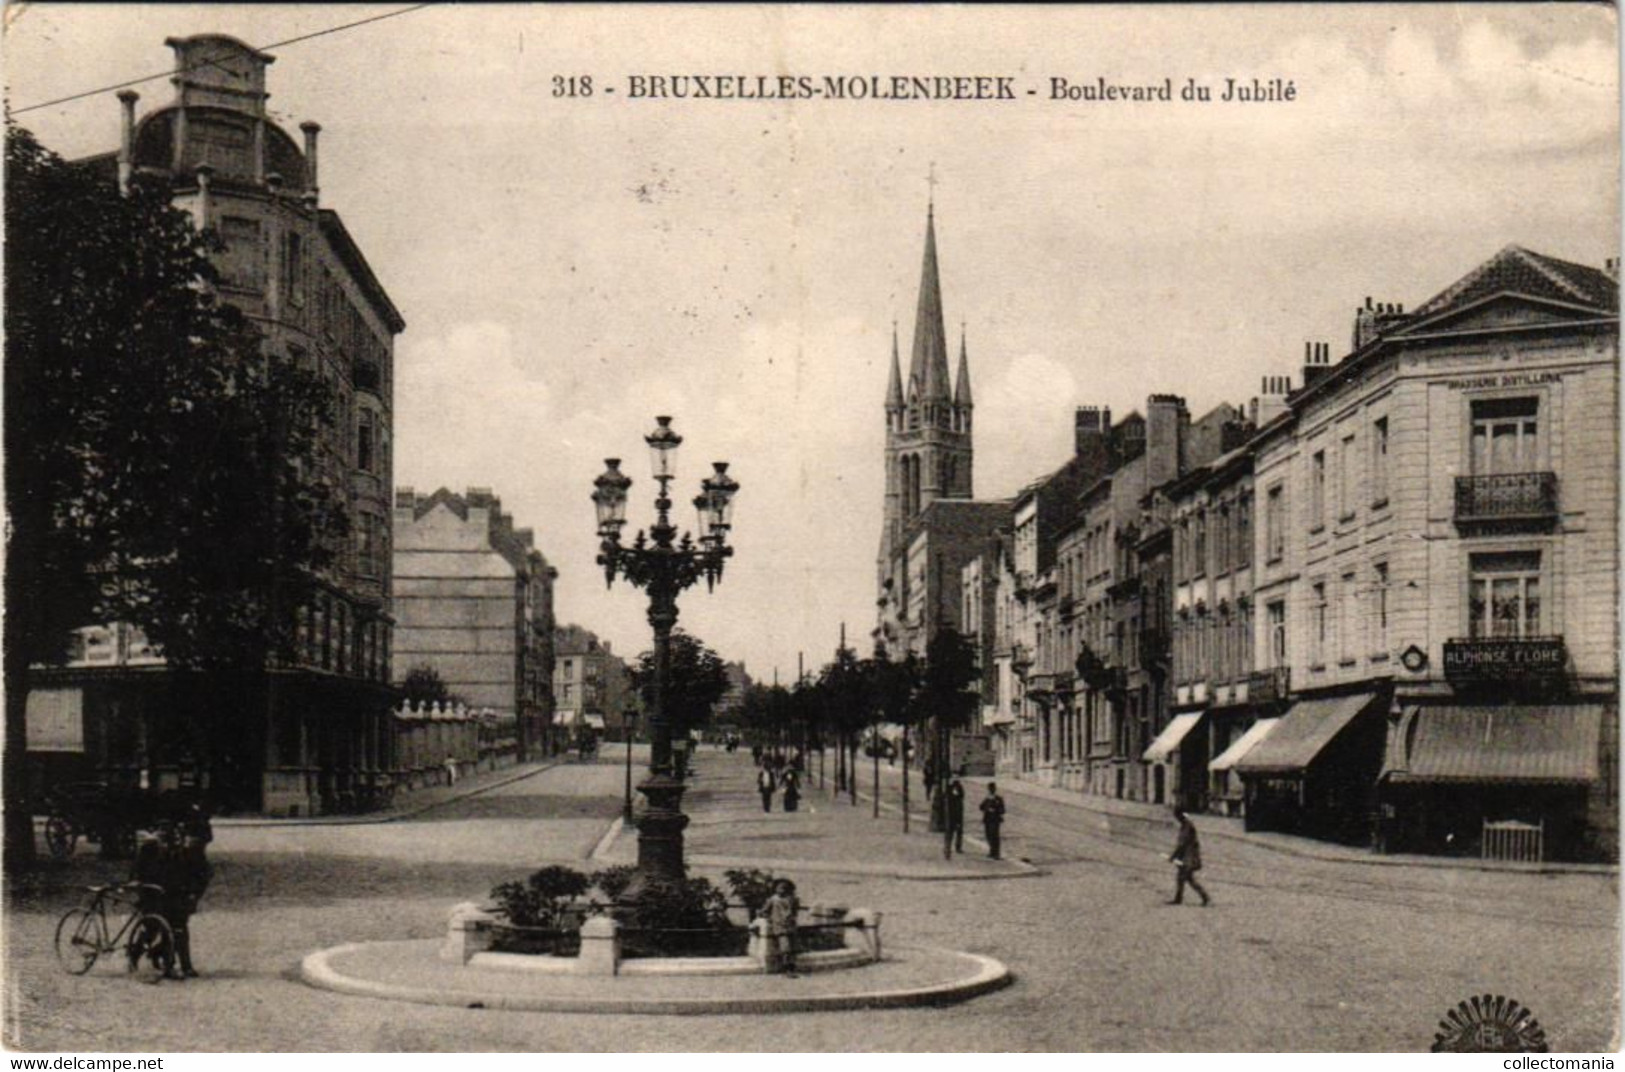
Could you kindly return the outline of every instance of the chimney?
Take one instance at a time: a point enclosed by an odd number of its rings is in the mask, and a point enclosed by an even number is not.
[[[1617,282],[1619,277],[1619,258],[1615,257],[1606,259],[1604,269],[1607,275],[1608,275]]]
[[[1154,394],[1148,397],[1146,416],[1146,487],[1156,487],[1180,475],[1184,470],[1186,432],[1189,425],[1189,416],[1185,401],[1182,397],[1170,394]]]
[[[1375,302],[1367,296],[1364,306],[1356,310],[1352,348],[1358,351],[1405,320],[1404,305],[1399,303]]]
[[[1252,399],[1249,407],[1251,420],[1258,427],[1262,427],[1289,409],[1287,399],[1293,389],[1290,376],[1267,375],[1262,378],[1260,395]]]
[[[402,512],[408,519],[415,510],[416,500],[414,488],[410,486],[402,486],[396,488],[394,507],[397,512]]]
[[[1107,437],[1111,420],[1109,407],[1079,406],[1075,412],[1075,427],[1074,450],[1075,457],[1082,459],[1094,459],[1088,463],[1092,466],[1098,466],[1103,472],[1106,467]]]
[[[1302,374],[1303,387],[1307,389],[1324,377],[1331,370],[1330,344],[1325,342],[1311,342],[1305,342],[1305,359]]]
[[[307,120],[299,125],[304,137],[304,152],[307,170],[307,185],[305,200],[308,207],[314,208],[318,202],[319,194],[318,169],[318,136],[322,128],[316,122]]]
[[[117,97],[121,105],[121,128],[120,145],[117,158],[118,168],[118,187],[121,194],[127,194],[133,171],[133,134],[135,105],[140,95],[132,90],[125,89],[119,92]]]

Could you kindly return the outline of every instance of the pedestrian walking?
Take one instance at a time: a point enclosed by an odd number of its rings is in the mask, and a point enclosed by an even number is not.
[[[455,785],[458,778],[458,762],[455,756],[447,755],[444,765],[447,772],[448,785]]]
[[[930,801],[935,789],[936,777],[935,764],[932,757],[928,755],[922,767],[922,774],[926,800]]]
[[[796,812],[798,809],[800,792],[799,787],[799,775],[794,767],[787,768],[781,778],[782,794],[782,807],[785,812]]]
[[[774,892],[763,905],[762,914],[766,921],[768,949],[767,967],[770,972],[781,972],[793,978],[797,976],[796,947],[799,908],[794,883],[787,879],[780,879],[775,883]]]
[[[996,783],[988,783],[986,796],[980,804],[985,838],[988,845],[990,858],[997,860],[1001,858],[1001,830],[1005,814],[1005,802],[997,791]]]
[[[757,787],[761,796],[763,812],[770,813],[772,809],[772,801],[777,780],[770,765],[765,763],[757,771]]]
[[[1168,860],[1177,866],[1175,895],[1169,904],[1177,905],[1182,903],[1184,889],[1187,884],[1201,896],[1204,908],[1211,903],[1210,896],[1196,879],[1196,873],[1203,867],[1198,835],[1194,825],[1181,806],[1175,805],[1172,809],[1174,817],[1179,824],[1179,829],[1175,848]]]
[[[945,795],[944,857],[951,856],[953,850],[963,854],[965,791],[959,777],[955,776],[950,779]]]

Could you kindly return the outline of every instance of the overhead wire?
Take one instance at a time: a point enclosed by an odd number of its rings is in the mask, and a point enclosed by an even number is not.
[[[206,58],[177,71],[173,69],[112,84],[19,108],[7,108],[7,113],[14,116],[37,110],[68,103],[89,97],[190,71],[217,62],[212,58]],[[291,38],[271,44],[256,47],[256,51],[268,53],[274,50],[414,12],[434,5],[430,3],[418,4]]]

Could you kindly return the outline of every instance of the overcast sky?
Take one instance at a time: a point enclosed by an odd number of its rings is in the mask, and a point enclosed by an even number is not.
[[[976,402],[976,493],[1001,497],[1066,459],[1075,404],[1108,404],[1120,416],[1154,391],[1184,394],[1194,413],[1253,396],[1264,373],[1296,373],[1307,338],[1346,352],[1354,307],[1367,296],[1414,306],[1510,243],[1595,265],[1618,250],[1619,117],[1614,12],[1600,5],[1389,5],[1148,8],[431,8],[275,50],[270,107],[291,132],[306,118],[322,122],[321,197],[341,214],[409,324],[396,347],[395,475],[401,486],[491,486],[559,570],[558,617],[593,627],[629,654],[648,646],[642,596],[621,584],[608,593],[596,568],[590,486],[607,454],[627,458],[634,523],[647,521],[652,493],[641,435],[664,412],[684,436],[682,503],[711,459],[730,459],[739,482],[734,559],[719,590],[683,598],[681,622],[762,679],[829,658],[842,620],[865,647],[873,625],[886,373],[894,317],[909,347],[932,163],[945,310],[953,336],[966,324]],[[223,31],[262,46],[397,8],[361,6],[41,6],[7,8],[7,97],[14,108],[169,70],[164,37]],[[628,101],[632,74],[989,75],[1014,77],[1019,99],[1006,103]],[[1090,82],[1291,78],[1299,98],[1292,104],[1065,103],[1048,100],[1051,77]],[[17,117],[57,151],[76,156],[117,146],[118,104],[108,92]],[[554,75],[592,75],[592,99],[553,98]],[[167,81],[142,84],[141,112],[170,100]]]

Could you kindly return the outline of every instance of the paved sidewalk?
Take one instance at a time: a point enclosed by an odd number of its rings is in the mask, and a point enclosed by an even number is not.
[[[1030,864],[1017,860],[991,860],[985,854],[986,846],[970,836],[965,839],[968,852],[944,859],[940,835],[929,833],[922,818],[905,835],[899,813],[887,804],[875,819],[870,798],[860,793],[860,804],[853,806],[844,793],[836,799],[831,778],[824,789],[816,788],[816,772],[803,791],[798,812],[784,813],[780,794],[773,797],[773,811],[764,813],[754,785],[754,771],[748,754],[703,751],[683,806],[691,821],[685,833],[686,859],[698,868],[759,867],[781,872],[833,872],[919,880],[1010,878],[1039,873]],[[616,827],[593,854],[595,861],[626,864],[636,859],[635,833]]]
[[[1377,866],[1532,873],[1618,875],[1617,865],[1567,862],[1523,863],[1409,854],[1381,854],[1371,850],[1280,833],[1244,830],[1242,819],[1203,814],[1189,816],[1201,834],[1244,842],[1275,852],[1322,861]],[[1146,839],[1160,844],[1172,838],[1175,827],[1168,806],[1098,796],[1017,779],[1000,778],[1001,792],[1009,796],[1035,798],[1057,803],[1094,816],[1101,831],[1112,837],[1130,840]],[[894,782],[902,777],[900,767],[888,772]],[[920,787],[911,769],[911,790]]]

